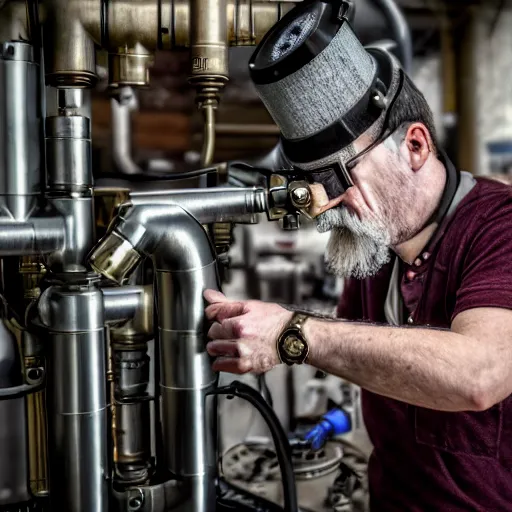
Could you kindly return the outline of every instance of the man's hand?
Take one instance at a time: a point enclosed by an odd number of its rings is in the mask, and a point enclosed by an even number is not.
[[[206,309],[207,318],[214,322],[208,334],[209,338],[213,340],[207,346],[207,350],[210,355],[216,358],[213,364],[213,370],[237,374],[242,374],[250,372],[258,374],[265,373],[280,363],[276,348],[276,343],[279,335],[294,314],[278,305],[256,301],[230,301],[222,293],[212,290],[205,290],[204,297],[210,304]]]

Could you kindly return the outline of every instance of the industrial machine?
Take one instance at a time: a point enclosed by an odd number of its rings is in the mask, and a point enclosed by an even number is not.
[[[298,510],[289,444],[272,411],[258,393],[237,382],[220,388],[205,348],[208,328],[204,314],[204,288],[221,288],[220,272],[234,223],[254,223],[262,213],[269,221],[281,221],[286,229],[298,228],[298,214],[310,201],[308,186],[279,173],[263,174],[254,186],[247,186],[247,167],[232,168],[238,186],[227,186],[229,173],[224,165],[213,166],[215,113],[229,75],[227,54],[230,46],[255,45],[296,3],[289,0],[0,0],[0,248],[1,268],[0,373],[0,510],[8,512],[31,511],[102,512],[121,511],[170,512],[212,512],[218,510],[273,510],[271,503],[262,504],[240,490],[235,492],[220,478],[217,465],[217,395],[239,396],[250,401],[269,423],[276,447],[286,510]],[[204,116],[204,142],[200,169],[174,175],[138,189],[93,183],[90,93],[98,81],[96,55],[107,51],[109,88],[113,98],[114,121],[126,129],[127,90],[147,85],[154,51],[184,49],[190,54],[189,83],[196,91],[197,105]],[[129,175],[142,172],[126,156],[127,133],[117,133],[118,165]],[[271,169],[279,169],[278,148],[258,164]],[[182,181],[196,180],[196,187],[180,187]]]
[[[204,316],[204,288],[220,288],[218,252],[210,236],[216,224],[252,222],[256,214],[266,213],[271,220],[295,215],[285,179],[271,178],[268,187],[179,188],[175,179],[192,179],[212,173],[215,110],[229,75],[227,53],[230,45],[254,45],[293,4],[286,1],[202,0],[85,1],[80,0],[16,1],[0,1],[0,255],[2,259],[2,316],[0,342],[0,509],[10,511],[32,510],[106,512],[111,510],[207,512],[228,507],[217,472],[216,394],[226,393],[259,400],[237,383],[226,389],[219,388],[205,348],[208,329]],[[156,191],[142,192],[112,187],[96,187],[92,177],[90,91],[97,81],[96,52],[109,52],[109,88],[119,98],[127,87],[147,86],[153,51],[187,48],[190,55],[190,84],[197,90],[197,104],[204,114],[205,130],[202,170],[174,176],[167,182],[158,183]],[[288,473],[288,489],[294,478]]]

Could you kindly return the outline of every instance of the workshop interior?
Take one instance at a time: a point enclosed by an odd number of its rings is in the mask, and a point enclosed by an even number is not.
[[[206,349],[208,331],[203,293],[206,288],[218,289],[233,298],[265,300],[303,307],[322,314],[334,314],[344,283],[326,270],[323,255],[328,239],[304,213],[311,199],[308,185],[291,174],[282,153],[280,133],[255,90],[248,68],[256,49],[276,24],[302,14],[304,5],[315,4],[349,25],[362,43],[392,52],[430,102],[445,151],[457,165],[476,175],[492,175],[507,182],[512,165],[512,90],[507,77],[512,53],[511,15],[505,2],[440,0],[305,0],[0,0],[0,247],[1,269],[0,376],[0,511],[130,512],[305,511],[363,512],[369,509],[365,469],[371,449],[361,416],[359,387],[304,365],[281,365],[264,376],[215,374]]]

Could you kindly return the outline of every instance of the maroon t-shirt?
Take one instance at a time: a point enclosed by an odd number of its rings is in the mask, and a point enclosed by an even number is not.
[[[512,395],[487,411],[450,413],[425,409],[363,391],[363,411],[365,423],[374,448],[369,467],[372,512],[388,511],[405,512],[512,511]],[[418,266],[403,265],[401,291],[410,325],[449,328],[454,317],[464,310],[481,307],[512,308],[512,187],[485,179],[478,179],[477,184],[462,201],[448,221],[443,224],[438,241],[425,249],[426,257]],[[361,281],[348,280],[337,313],[341,318],[386,323],[384,309],[392,268],[391,262],[375,277]]]

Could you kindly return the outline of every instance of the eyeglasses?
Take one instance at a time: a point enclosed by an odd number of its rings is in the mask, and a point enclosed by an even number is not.
[[[350,173],[358,164],[363,157],[380,144],[393,133],[388,129],[384,129],[378,138],[366,148],[345,162],[340,161],[333,163],[328,166],[312,170],[305,171],[298,168],[294,168],[294,172],[302,179],[312,184],[322,184],[330,201],[337,198],[349,189],[354,183]]]

